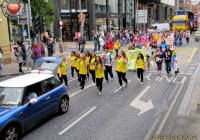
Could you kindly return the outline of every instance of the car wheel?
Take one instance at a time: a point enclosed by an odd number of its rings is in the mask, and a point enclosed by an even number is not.
[[[10,125],[8,125],[3,131],[1,135],[2,135],[2,140],[19,140],[21,133],[20,127],[18,125],[12,124]]]
[[[69,105],[69,99],[67,97],[63,97],[60,102],[59,107],[59,113],[62,114],[66,113],[68,111]]]

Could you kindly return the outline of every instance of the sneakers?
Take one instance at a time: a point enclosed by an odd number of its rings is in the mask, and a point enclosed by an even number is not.
[[[71,77],[71,80],[75,78],[73,77]]]
[[[78,87],[80,85],[80,81],[77,85]]]
[[[143,85],[143,82],[141,82],[141,85]]]
[[[120,90],[123,89],[123,86],[120,86],[119,90],[120,88]]]
[[[99,92],[99,96],[102,96],[102,94],[103,93]]]
[[[111,80],[114,80],[114,78],[111,78]]]
[[[106,80],[103,82],[108,83],[108,81]]]
[[[159,76],[161,76],[161,73],[159,73]]]
[[[85,87],[81,87],[81,90],[85,89],[83,88]]]
[[[67,89],[68,88],[71,86],[67,85]]]
[[[140,78],[136,79],[139,80],[140,80]]]
[[[123,86],[127,87],[128,83],[129,82],[125,83],[125,85]]]
[[[96,83],[94,83],[93,86],[96,86]]]

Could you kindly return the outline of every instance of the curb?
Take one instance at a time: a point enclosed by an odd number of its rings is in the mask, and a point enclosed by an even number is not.
[[[193,75],[192,76],[187,89],[185,93],[184,97],[178,111],[177,115],[186,115],[187,109],[190,102],[191,97],[193,92],[197,77],[200,71],[200,64],[196,69]]]

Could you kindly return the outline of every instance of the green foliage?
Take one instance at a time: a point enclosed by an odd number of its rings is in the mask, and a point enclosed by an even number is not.
[[[48,0],[48,2],[44,2],[44,0],[30,0],[31,4],[31,7],[32,17],[35,16],[43,16],[44,18],[44,25],[45,29],[49,30],[51,28],[51,24],[55,21],[54,12],[54,1],[52,0]],[[28,3],[28,1],[27,0],[23,0],[24,3]]]

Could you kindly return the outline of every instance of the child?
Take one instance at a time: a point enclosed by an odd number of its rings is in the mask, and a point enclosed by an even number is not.
[[[135,68],[137,68],[137,72],[138,80],[141,79],[141,84],[143,84],[143,74],[145,70],[145,64],[144,57],[142,53],[139,53],[137,59],[136,58]]]

